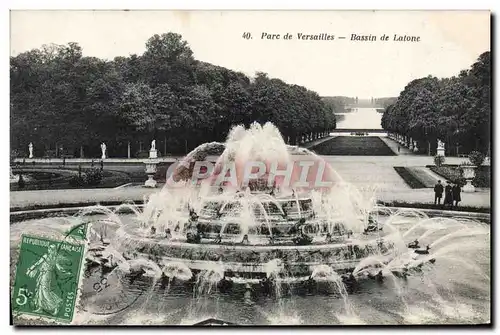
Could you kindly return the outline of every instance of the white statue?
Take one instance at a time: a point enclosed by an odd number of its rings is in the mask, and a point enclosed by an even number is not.
[[[103,142],[101,145],[102,157],[100,158],[105,159],[106,157],[106,150],[107,148],[105,143]]]
[[[438,141],[437,148],[440,149],[444,149],[444,142],[442,142],[442,141],[438,139]]]
[[[158,158],[157,157],[156,142],[155,140],[152,140],[151,144],[151,148],[149,154],[149,158],[154,159]]]
[[[28,148],[29,146],[29,158],[33,158],[33,146],[32,142],[30,142]]]
[[[445,156],[445,143],[438,139],[437,148],[437,155],[440,156]]]

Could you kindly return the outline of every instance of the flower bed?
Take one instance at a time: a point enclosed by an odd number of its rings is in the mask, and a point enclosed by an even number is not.
[[[425,167],[408,167],[407,169],[418,179],[424,184],[426,188],[433,188],[435,185],[437,181],[434,176],[432,176],[427,172]]]
[[[76,167],[68,168],[52,168],[36,167],[38,168],[13,169],[14,174],[21,174],[25,177],[30,177],[30,182],[27,182],[21,190],[17,183],[12,183],[9,191],[30,190],[72,189],[77,188],[109,188],[119,186],[131,181],[131,178],[124,172],[109,170],[104,170],[102,173],[96,166],[90,169],[86,168],[82,169],[82,173],[81,180],[79,180],[78,171]],[[84,183],[83,178],[88,171],[92,171],[91,183]]]
[[[395,170],[406,183],[409,186],[413,189],[426,188],[426,185],[417,178],[408,168],[402,167],[394,167]]]

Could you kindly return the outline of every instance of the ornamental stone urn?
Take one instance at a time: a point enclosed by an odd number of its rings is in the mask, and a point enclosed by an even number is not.
[[[475,170],[476,166],[467,164],[469,165],[462,165],[461,167],[463,171],[463,176],[466,180],[466,184],[462,188],[464,192],[469,193],[475,192],[475,188],[472,184],[472,180],[474,179],[475,175]]]
[[[159,164],[159,160],[157,158],[157,151],[155,147],[155,142],[153,139],[151,148],[149,154],[149,159],[145,160],[144,163],[146,166],[146,171],[145,171],[148,177],[148,180],[146,180],[145,185],[146,187],[155,188],[157,183],[154,177],[157,171],[157,165]]]

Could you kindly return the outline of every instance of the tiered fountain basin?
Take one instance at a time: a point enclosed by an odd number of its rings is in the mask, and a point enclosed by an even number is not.
[[[319,242],[309,245],[291,245],[287,243],[276,245],[242,245],[224,242],[216,245],[212,239],[204,239],[199,243],[195,244],[182,241],[172,241],[159,238],[146,238],[138,237],[140,228],[131,228],[131,226],[125,226],[117,230],[116,237],[122,241],[121,245],[123,249],[128,251],[123,255],[127,258],[144,258],[153,260],[160,265],[164,266],[170,263],[182,263],[194,271],[211,270],[215,267],[222,267],[225,274],[229,277],[233,276],[250,279],[265,278],[268,271],[267,263],[279,258],[282,262],[282,268],[288,276],[299,278],[311,275],[315,267],[321,265],[330,265],[337,273],[351,272],[359,263],[363,259],[371,255],[378,254],[390,256],[390,251],[395,246],[392,242],[379,236],[361,235],[354,238],[331,243]]]
[[[360,321],[369,324],[460,323],[483,323],[490,320],[490,239],[489,216],[482,219],[467,213],[380,208],[376,204],[376,193],[369,190],[359,190],[345,183],[324,159],[305,149],[287,146],[274,125],[233,128],[226,143],[207,143],[190,152],[173,172],[161,192],[151,194],[143,206],[125,203],[113,208],[97,206],[81,209],[73,216],[68,216],[76,209],[64,209],[65,217],[46,217],[56,212],[34,211],[11,215],[11,272],[14,273],[22,234],[65,236],[76,226],[86,224],[88,244],[82,290],[87,297],[78,324],[88,324],[88,311],[106,307],[118,293],[129,296],[145,293],[142,301],[104,319],[99,313],[97,323],[126,324],[132,319],[156,324],[192,324],[200,317],[212,317],[244,324],[332,324],[352,324]],[[212,171],[195,169],[196,162],[205,161],[208,155],[218,156]],[[285,172],[292,166],[289,183],[271,168],[275,165]],[[110,284],[111,291],[97,291],[94,284],[102,282],[104,276]],[[263,174],[250,168],[245,175],[248,162],[266,168]],[[342,299],[319,297],[313,292],[333,294]],[[255,299],[257,290],[274,299]],[[231,178],[225,184],[226,165]],[[303,173],[303,166],[317,167]],[[293,290],[296,285],[307,290]]]
[[[294,278],[298,280],[311,275],[316,267],[322,265],[329,266],[338,273],[351,272],[361,260],[371,255],[390,256],[394,243],[386,237],[387,233],[378,228],[371,232],[362,233],[349,231],[346,227],[355,226],[342,223],[341,217],[327,219],[312,210],[311,199],[303,196],[294,196],[258,202],[251,207],[252,222],[250,226],[243,226],[239,220],[243,218],[233,215],[241,210],[238,198],[221,203],[208,201],[203,206],[195,220],[191,221],[189,213],[186,209],[175,219],[159,220],[150,225],[135,221],[120,226],[116,232],[115,240],[120,241],[117,251],[122,253],[126,259],[147,259],[155,261],[160,268],[173,264],[181,263],[195,273],[199,271],[216,269],[228,278],[241,278],[249,282],[269,276],[269,263],[278,259],[280,269],[274,269],[288,278]],[[193,229],[199,233],[200,237],[197,241],[188,240],[188,232]],[[310,240],[303,246],[296,240],[301,236],[308,236]]]
[[[94,264],[82,280],[82,290],[89,298],[84,301],[87,310],[98,311],[117,296],[115,287],[132,301],[138,292],[144,292],[140,298],[128,308],[116,314],[90,316],[85,312],[78,312],[76,324],[152,324],[192,324],[201,319],[212,317],[242,324],[260,325],[297,323],[307,325],[330,324],[353,324],[354,317],[367,324],[410,324],[423,323],[456,324],[463,323],[474,324],[490,322],[490,278],[489,215],[459,212],[419,210],[399,208],[376,208],[384,230],[365,234],[356,234],[350,238],[332,237],[337,240],[328,244],[318,238],[309,246],[296,246],[287,241],[275,242],[275,245],[240,245],[240,236],[231,244],[229,235],[225,236],[221,244],[215,244],[211,238],[204,238],[197,244],[162,237],[159,231],[157,237],[147,237],[147,228],[141,228],[141,220],[132,209],[141,210],[142,206],[128,210],[128,206],[94,206],[86,208],[72,208],[34,211],[11,214],[11,271],[15,270],[21,234],[52,234],[62,236],[77,223],[88,222],[98,233],[105,224],[107,231],[105,241],[118,252],[112,252],[116,268],[106,268],[110,263]],[[393,255],[392,248],[386,255],[388,263],[384,268],[384,280],[365,278],[362,268],[373,266],[369,273],[377,274],[379,269],[371,256],[362,259],[354,258],[358,248],[367,254],[377,250],[377,240],[382,240],[389,250],[393,240],[399,246],[390,225],[405,244],[419,238],[422,247],[431,244],[431,255],[420,255],[436,258],[435,264],[426,264],[420,272],[411,273],[404,279],[391,275],[391,271],[398,268],[398,259],[404,263],[414,249],[403,249],[400,254]],[[313,259],[302,258],[298,261],[308,267],[297,270],[295,276],[262,283],[267,260],[282,252],[283,264],[295,262],[294,257],[306,257],[311,252]],[[351,287],[334,276],[314,276],[309,274],[320,263],[328,263],[335,271],[340,274],[356,265],[354,272],[358,284]],[[178,273],[188,276],[171,280],[160,275],[169,276],[168,265],[176,262],[186,264]],[[245,262],[235,257],[239,254],[251,254],[251,250],[269,256]],[[96,292],[94,285],[104,276],[109,279],[111,291]],[[221,278],[220,270],[234,283],[228,288],[210,281]],[[342,259],[339,252],[348,250],[351,244],[354,254],[353,259]],[[157,269],[138,276],[134,273],[142,265]],[[90,233],[87,259],[92,258],[93,235]],[[162,257],[144,250],[139,252],[141,247],[165,253]],[[122,253],[133,258],[129,261],[118,260]],[[223,254],[224,259],[208,258],[213,253]],[[320,257],[325,252],[331,252],[332,257]],[[245,297],[247,292],[251,292],[249,303]],[[150,319],[154,315],[161,315],[162,319]],[[311,276],[316,283],[306,283]],[[231,268],[241,272],[231,274]],[[250,236],[250,243],[258,243]],[[342,286],[342,299],[338,295]],[[240,267],[250,265],[250,270]],[[125,271],[128,264],[131,271]]]

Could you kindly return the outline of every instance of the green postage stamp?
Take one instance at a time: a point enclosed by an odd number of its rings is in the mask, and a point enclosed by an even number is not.
[[[85,246],[84,244],[73,244],[66,241],[60,241],[39,237],[23,235],[20,247],[19,259],[17,265],[16,274],[12,296],[12,310],[15,315],[28,315],[49,318],[68,323],[72,321],[78,297],[78,290]]]

